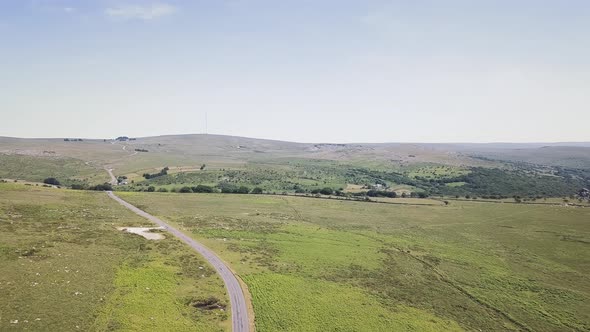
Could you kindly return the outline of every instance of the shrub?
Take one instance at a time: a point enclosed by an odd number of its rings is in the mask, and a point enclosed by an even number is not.
[[[184,186],[186,187],[179,188],[181,189],[177,192],[182,193],[191,193],[192,191],[190,187]]]
[[[263,193],[263,189],[259,187],[255,187],[251,192],[251,194],[261,194]]]
[[[333,193],[333,189],[328,187],[326,187],[324,188],[319,191],[321,193],[319,194],[326,195],[332,195]]]
[[[89,187],[88,189],[90,190],[101,191],[112,191],[113,189],[111,184],[109,183],[103,183],[105,184],[101,184]]]
[[[234,192],[241,194],[247,194],[251,191],[250,190],[248,187],[244,186],[241,186]]]
[[[214,191],[214,189],[212,187],[204,185],[198,185],[196,186],[191,188],[193,192],[198,193],[213,193]]]
[[[168,167],[164,167],[159,173],[152,174],[146,173],[143,174],[143,176],[145,179],[149,179],[161,176],[167,175],[167,173],[169,169]]]
[[[155,187],[153,186],[149,186],[147,189],[148,192],[155,192]]]
[[[159,188],[158,188],[157,192],[167,192],[169,191],[165,188],[161,188],[163,187]]]
[[[44,179],[44,181],[42,181],[46,184],[55,185],[57,186],[60,185],[60,182],[55,178],[52,177]]]

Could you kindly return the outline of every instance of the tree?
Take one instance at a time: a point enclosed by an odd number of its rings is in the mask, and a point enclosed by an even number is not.
[[[60,183],[56,178],[50,177],[51,178],[47,178],[42,181],[46,184],[54,185],[59,186],[60,184]]]
[[[200,168],[200,170],[204,170],[206,166],[205,164],[202,164]]]
[[[241,194],[247,194],[251,191],[250,190],[248,187],[244,186],[241,186],[234,192]]]
[[[101,184],[89,187],[88,189],[90,190],[101,191],[112,191],[113,189],[111,184],[109,183],[103,183],[105,184]]]
[[[190,187],[186,186],[179,189],[181,190],[177,191],[180,193],[191,193],[192,191]]]
[[[319,192],[320,194],[325,195],[332,195],[333,193],[333,189],[328,187],[326,187],[322,189]]]
[[[204,185],[198,185],[194,187],[192,187],[192,191],[196,193],[213,193],[214,191],[214,189],[212,187]]]
[[[155,187],[153,186],[149,186],[147,190],[149,192],[154,192],[155,191]]]
[[[159,173],[152,174],[146,173],[143,174],[143,176],[145,179],[149,179],[161,176],[167,175],[167,171],[170,169],[168,167],[164,167]]]
[[[263,193],[263,189],[259,187],[255,187],[251,192],[251,194],[261,194]]]

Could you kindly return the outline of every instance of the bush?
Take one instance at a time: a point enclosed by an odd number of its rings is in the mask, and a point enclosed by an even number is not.
[[[255,187],[251,192],[251,194],[261,194],[263,193],[263,189],[259,187]]]
[[[158,188],[157,192],[167,192],[169,191],[165,188]]]
[[[167,173],[169,169],[168,167],[164,167],[159,173],[152,174],[146,173],[143,174],[143,176],[145,179],[149,179],[161,176],[167,175]]]
[[[319,192],[320,194],[325,195],[332,195],[333,193],[333,189],[328,187],[326,187],[322,189]]]
[[[147,189],[148,192],[155,192],[155,187],[153,186],[149,186]]]
[[[190,187],[184,186],[186,187],[179,188],[181,189],[177,192],[182,193],[191,193],[192,191]]]
[[[92,186],[88,188],[89,190],[102,191],[112,191],[113,189],[111,184],[109,183],[105,183],[103,184]]]
[[[243,194],[247,194],[251,191],[250,190],[248,187],[244,186],[240,186],[236,191],[236,193]]]
[[[381,197],[396,198],[397,196],[397,194],[393,191],[383,191],[373,190],[369,190],[366,194],[367,196],[372,197]]]
[[[238,188],[233,184],[225,182],[223,182],[218,185],[218,186],[221,190],[222,193],[234,193],[236,192]]]
[[[212,187],[204,185],[198,185],[196,186],[191,188],[193,192],[198,193],[213,193],[214,191],[214,189]]]
[[[56,178],[50,177],[51,178],[47,178],[42,181],[46,184],[54,185],[59,186],[60,184],[60,183]]]

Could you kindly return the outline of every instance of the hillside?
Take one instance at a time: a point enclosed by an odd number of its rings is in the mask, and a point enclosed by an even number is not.
[[[116,176],[126,176],[141,188],[126,186],[124,190],[141,190],[144,185],[165,186],[167,190],[182,185],[207,185],[219,188],[225,182],[238,186],[259,187],[267,191],[308,192],[325,187],[340,191],[357,186],[366,187],[380,183],[387,189],[398,193],[425,192],[438,195],[525,196],[567,196],[588,185],[590,176],[590,143],[472,144],[390,143],[359,143],[343,144],[321,143],[300,143],[230,136],[196,134],[145,137],[128,140],[98,139],[34,139],[0,138],[0,178],[40,181],[47,177],[60,178],[65,185],[76,183],[95,184],[109,181],[104,168],[113,169]],[[141,175],[157,173],[164,167],[169,167],[168,175],[145,182]]]

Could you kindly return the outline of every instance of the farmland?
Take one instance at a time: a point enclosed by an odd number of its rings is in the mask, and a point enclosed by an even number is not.
[[[70,330],[97,331],[138,329],[156,330],[171,329],[179,331],[229,331],[228,313],[219,309],[205,310],[194,307],[201,301],[214,297],[223,307],[228,304],[223,283],[203,259],[172,238],[156,241],[149,241],[139,236],[118,231],[115,227],[145,225],[145,221],[108,199],[104,193],[82,192],[0,183],[0,299],[0,330],[44,330],[63,331]]]
[[[256,315],[256,325],[259,331],[288,330],[325,330],[329,327],[337,327],[341,330],[389,330],[393,327],[409,330],[458,330],[583,331],[590,328],[590,282],[586,272],[590,267],[588,244],[590,240],[590,213],[586,208],[452,201],[448,206],[386,205],[357,202],[274,196],[202,194],[189,195],[158,193],[120,193],[121,197],[138,206],[173,223],[214,250],[233,267],[249,286]]]

